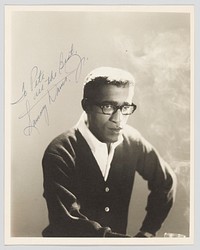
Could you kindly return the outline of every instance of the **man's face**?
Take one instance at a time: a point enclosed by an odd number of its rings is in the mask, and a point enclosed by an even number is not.
[[[109,143],[117,141],[128,119],[129,115],[123,115],[119,109],[111,115],[107,115],[103,114],[101,108],[97,106],[92,105],[87,112],[88,116],[89,128],[92,133],[102,142]],[[118,87],[114,85],[104,85],[99,91],[95,99],[96,103],[112,104],[121,106],[122,105],[128,105],[132,104],[133,94],[133,87],[129,86],[125,87]]]

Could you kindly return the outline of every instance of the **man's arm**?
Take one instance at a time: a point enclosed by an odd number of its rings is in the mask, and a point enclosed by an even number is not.
[[[116,233],[112,232],[109,227],[103,227],[97,222],[91,220],[81,213],[80,210],[81,205],[78,200],[76,196],[70,191],[75,184],[73,176],[74,172],[74,162],[73,158],[69,155],[64,159],[59,155],[52,153],[45,153],[42,164],[43,164],[44,184],[44,196],[46,200],[48,209],[49,216],[49,220],[50,224],[43,232],[43,237],[128,237],[128,235],[123,235]]]
[[[154,236],[159,229],[160,229],[162,224],[166,218],[172,206],[175,199],[176,185],[176,177],[169,165],[163,160],[152,146],[148,142],[144,140],[142,148],[142,152],[139,163],[137,169],[138,173],[146,180],[148,181],[148,187],[150,191],[148,198],[146,209],[147,213],[145,218],[140,229],[141,231],[137,237],[143,237],[142,234],[146,237],[148,237],[148,234]]]

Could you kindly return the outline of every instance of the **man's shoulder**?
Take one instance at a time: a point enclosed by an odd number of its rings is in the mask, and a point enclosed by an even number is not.
[[[124,138],[127,140],[128,144],[134,145],[140,148],[142,148],[143,152],[145,149],[145,151],[150,152],[153,148],[155,151],[155,149],[150,142],[146,139],[144,137],[138,130],[133,127],[129,125],[127,125],[124,134]]]
[[[70,140],[72,138],[74,138],[75,140],[76,136],[77,129],[73,127],[73,128],[70,129],[63,132],[57,136],[51,141],[54,142],[64,142]]]
[[[57,136],[51,141],[47,147],[46,152],[57,153],[59,151],[68,149],[74,147],[76,144],[77,143],[78,131],[76,128],[72,128],[62,133]]]
[[[128,140],[135,141],[133,142],[138,142],[142,140],[143,138],[143,137],[139,131],[135,128],[129,125],[126,125],[124,132],[124,137]]]

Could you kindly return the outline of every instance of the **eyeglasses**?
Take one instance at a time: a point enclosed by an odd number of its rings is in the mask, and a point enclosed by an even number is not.
[[[92,104],[97,106],[101,108],[103,114],[107,115],[111,115],[115,113],[119,108],[121,112],[124,115],[130,115],[136,110],[137,106],[134,104],[133,103],[129,105],[122,105],[120,106],[107,103],[106,104],[98,103],[92,103]]]

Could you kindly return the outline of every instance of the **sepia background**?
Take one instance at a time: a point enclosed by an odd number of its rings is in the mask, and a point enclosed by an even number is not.
[[[189,236],[190,232],[190,169],[194,167],[190,164],[190,95],[191,91],[190,80],[190,13],[145,12],[101,11],[97,12],[81,11],[72,12],[55,10],[50,12],[38,11],[13,12],[11,16],[10,34],[11,44],[10,50],[11,100],[9,100],[11,109],[11,228],[11,237],[32,237],[39,236],[48,223],[48,218],[46,204],[43,196],[43,178],[41,162],[44,151],[50,141],[59,134],[73,126],[78,120],[82,112],[80,103],[82,96],[82,83],[86,74],[97,66],[110,66],[122,68],[131,72],[136,77],[136,83],[134,103],[138,106],[137,110],[129,119],[128,123],[138,129],[157,149],[162,157],[171,165],[178,177],[178,187],[176,201],[158,236],[163,237],[164,232],[180,233]],[[146,183],[137,175],[130,205],[129,214],[128,233],[132,235],[138,232],[145,214],[146,199],[148,192]],[[25,112],[32,107],[28,116]]]

